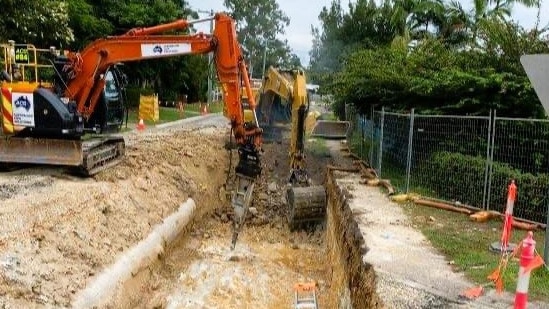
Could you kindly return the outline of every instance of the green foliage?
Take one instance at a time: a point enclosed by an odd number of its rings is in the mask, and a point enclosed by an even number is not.
[[[13,40],[17,43],[34,43],[37,47],[54,45],[58,46],[74,41],[74,36],[73,32],[69,25],[69,20],[68,7],[66,1],[50,0],[21,0],[17,1],[7,0],[1,3],[2,17],[0,20],[0,38],[2,41]]]
[[[77,39],[70,45],[73,49],[80,50],[93,41],[107,35],[122,34],[133,28],[153,26],[165,23],[196,14],[189,9],[185,1],[167,0],[151,0],[147,1],[129,0],[102,0],[98,1],[84,0],[69,0],[70,27],[75,31]],[[189,100],[201,100],[206,97],[208,68],[207,57],[200,55],[189,55],[189,56],[133,62],[126,63],[123,71],[128,75],[131,86],[128,90],[130,98],[129,102],[132,107],[139,103],[135,99],[135,92],[147,92],[151,90],[159,94],[161,100],[176,100],[179,95],[186,94]],[[177,33],[185,34],[189,33],[189,29],[183,29]],[[141,91],[134,90],[142,87]]]
[[[329,88],[340,101],[355,103],[361,112],[368,112],[371,104],[382,104],[396,110],[404,110],[415,108],[427,113],[448,114],[487,114],[489,109],[496,108],[499,116],[534,117],[543,117],[543,110],[525,73],[500,71],[493,65],[496,61],[491,54],[476,51],[457,51],[447,46],[440,40],[425,40],[410,52],[406,49],[388,47],[373,49],[365,49],[354,53],[348,58],[344,69],[338,73]],[[506,62],[509,67],[510,59],[506,57]],[[513,60],[518,63],[518,58]]]
[[[429,173],[419,173],[424,176],[421,182],[439,196],[444,197],[467,196],[470,200],[465,202],[469,202],[474,205],[481,205],[483,192],[482,188],[475,187],[475,184],[484,182],[486,163],[485,158],[464,155],[459,153],[443,152],[433,153],[429,161],[423,163],[423,169],[430,171]],[[493,205],[504,205],[508,182],[514,178],[518,187],[518,196],[515,211],[520,211],[522,218],[543,222],[546,214],[546,201],[539,198],[539,192],[549,187],[549,174],[538,174],[524,173],[503,163],[494,162],[492,167],[491,200]],[[504,208],[496,208],[501,212]],[[452,175],[459,175],[459,177],[452,177]]]
[[[458,1],[426,0],[396,0],[384,1],[378,5],[374,1],[360,0],[350,4],[347,13],[343,10],[340,0],[333,0],[329,6],[323,8],[319,16],[321,27],[312,29],[313,41],[309,74],[312,81],[321,85],[323,92],[333,94],[337,99],[335,106],[338,111],[345,102],[353,102],[361,112],[368,111],[371,105],[384,105],[394,110],[405,110],[414,107],[425,113],[448,114],[486,114],[489,109],[497,109],[500,116],[543,117],[544,112],[519,61],[520,56],[527,53],[548,53],[549,49],[541,37],[546,29],[534,29],[527,31],[508,18],[513,1],[497,2],[473,1],[473,8],[466,12]],[[536,5],[535,1],[525,0],[527,6]]]
[[[256,1],[238,0],[224,0],[224,6],[228,8],[233,18],[237,21],[239,37],[240,42],[248,52],[247,57],[247,62],[252,65],[250,69],[254,77],[260,76],[263,68],[263,57],[266,56],[266,69],[270,66],[286,66],[293,65],[302,66],[297,55],[293,54],[288,44],[287,40],[278,39],[276,35],[285,33],[285,27],[290,24],[290,20],[275,0],[260,0]]]
[[[72,0],[68,2],[68,10],[70,18],[69,25],[74,32],[76,40],[70,44],[71,49],[79,50],[85,47],[85,45],[96,39],[113,32],[114,26],[110,21],[105,18],[95,14],[96,8],[93,6],[91,1],[85,0]]]

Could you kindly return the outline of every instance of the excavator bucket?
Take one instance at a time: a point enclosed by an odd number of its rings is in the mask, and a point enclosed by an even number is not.
[[[287,201],[289,206],[288,221],[291,231],[300,225],[306,223],[322,221],[325,218],[327,203],[326,191],[324,186],[315,185],[317,186],[290,187],[287,192]]]
[[[336,121],[318,120],[312,131],[311,136],[316,137],[330,139],[343,139],[347,138],[347,134],[348,134],[351,126],[349,121]]]

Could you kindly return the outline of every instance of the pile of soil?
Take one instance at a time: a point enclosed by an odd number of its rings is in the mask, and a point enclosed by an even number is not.
[[[286,192],[290,175],[289,158],[290,141],[287,136],[289,132],[285,132],[285,136],[276,141],[264,144],[263,147],[264,152],[261,158],[263,172],[256,184],[254,192],[254,198],[250,207],[246,220],[246,226],[258,226],[269,225],[281,229],[287,229],[287,213]],[[314,185],[323,185],[325,181],[327,164],[334,164],[334,159],[328,154],[316,153],[306,146],[311,143],[306,143],[305,153],[307,170],[312,180]],[[232,221],[232,209],[229,207],[224,207],[216,210],[211,216],[225,223]],[[233,153],[233,161],[236,160],[236,153]],[[231,191],[227,186],[227,192]]]
[[[153,227],[174,211],[189,197],[194,198],[202,214],[221,204],[220,191],[225,180],[224,170],[228,164],[226,151],[223,147],[227,133],[225,128],[188,132],[159,132],[130,135],[127,141],[127,156],[123,163],[97,175],[93,178],[84,179],[71,176],[62,169],[48,168],[31,168],[0,174],[0,219],[3,223],[0,228],[0,306],[24,308],[46,306],[69,306],[72,297],[78,290],[82,289],[90,278],[112,263],[126,250],[147,236]]]

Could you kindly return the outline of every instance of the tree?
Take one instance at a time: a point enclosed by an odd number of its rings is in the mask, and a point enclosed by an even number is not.
[[[72,50],[80,50],[88,43],[98,38],[114,32],[114,25],[104,17],[96,15],[97,9],[93,6],[93,2],[88,0],[68,0],[69,25],[74,33],[75,39],[70,46]]]
[[[77,41],[73,44],[74,48],[79,49],[85,46],[94,40],[107,35],[115,35],[122,34],[135,27],[147,27],[169,22],[192,15],[197,16],[196,12],[190,10],[186,2],[177,0],[150,0],[146,1],[136,0],[69,0],[71,16],[71,24],[79,35]],[[127,63],[124,69],[128,76],[132,87],[143,88],[149,88],[158,93],[162,100],[175,100],[179,94],[187,94],[189,101],[202,100],[206,94],[207,66],[207,57],[203,55],[189,55],[175,58],[157,59]],[[190,29],[175,31],[181,34],[189,34]]]
[[[250,73],[255,77],[259,75],[262,70],[264,53],[267,52],[267,65],[283,65],[289,63],[291,59],[295,60],[297,56],[293,55],[286,41],[277,40],[277,35],[285,33],[285,27],[290,24],[290,20],[286,14],[281,10],[276,0],[224,0],[224,6],[229,10],[231,15],[237,22],[237,29],[240,42],[248,52],[248,62],[250,64]]]
[[[74,40],[74,35],[72,30],[69,26],[69,20],[68,7],[66,1],[50,0],[22,0],[18,1],[2,1],[2,17],[0,20],[0,37],[1,41],[14,40],[19,43],[32,43],[38,46],[61,46]]]

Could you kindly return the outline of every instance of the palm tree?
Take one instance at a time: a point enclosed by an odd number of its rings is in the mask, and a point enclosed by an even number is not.
[[[391,21],[397,30],[397,36],[405,36],[409,35],[413,39],[420,39],[431,36],[433,28],[445,13],[445,8],[443,0],[394,0],[393,7],[393,13],[391,17]]]

